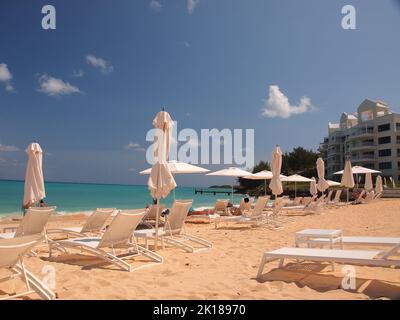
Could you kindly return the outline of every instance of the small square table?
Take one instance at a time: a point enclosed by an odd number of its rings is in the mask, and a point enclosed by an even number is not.
[[[339,243],[342,249],[342,230],[338,229],[305,229],[295,233],[295,246],[298,247],[303,243],[306,243],[308,247],[311,247],[311,244],[315,243],[324,244],[329,244],[331,249],[333,249],[334,244]]]

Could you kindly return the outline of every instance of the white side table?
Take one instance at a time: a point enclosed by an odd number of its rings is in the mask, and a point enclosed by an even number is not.
[[[295,233],[295,246],[298,247],[304,243],[310,248],[312,244],[329,244],[330,248],[333,249],[334,244],[339,243],[341,249],[342,247],[342,230],[338,229],[305,229]]]

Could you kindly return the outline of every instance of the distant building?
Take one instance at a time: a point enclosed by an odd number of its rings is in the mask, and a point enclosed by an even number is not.
[[[349,156],[353,165],[358,165],[377,170],[382,171],[382,176],[387,178],[392,177],[396,183],[400,181],[400,114],[391,112],[388,105],[381,101],[372,101],[366,98],[358,108],[356,113],[348,114],[344,112],[341,116],[339,123],[328,123],[328,135],[321,144],[319,149],[324,159],[328,178],[334,178],[333,173],[343,169],[346,157]]]

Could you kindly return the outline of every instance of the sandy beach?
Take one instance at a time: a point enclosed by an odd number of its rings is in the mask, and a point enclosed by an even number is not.
[[[356,267],[356,290],[348,291],[341,289],[342,273],[339,265],[333,273],[329,264],[304,263],[297,265],[291,262],[285,269],[277,269],[277,261],[268,264],[259,282],[255,277],[262,252],[285,246],[293,246],[293,233],[306,228],[342,229],[345,235],[382,236],[400,236],[400,200],[383,199],[373,203],[364,205],[353,205],[337,209],[332,209],[321,215],[296,216],[295,221],[284,225],[283,229],[252,228],[231,223],[227,225],[223,224],[216,231],[214,224],[198,223],[187,223],[187,230],[191,233],[212,241],[214,246],[211,250],[195,253],[187,253],[174,247],[167,247],[158,251],[166,259],[162,265],[131,272],[121,271],[112,266],[104,265],[88,268],[87,266],[98,261],[94,258],[72,251],[72,254],[56,256],[53,260],[49,260],[46,246],[39,249],[39,257],[30,257],[25,260],[27,266],[36,276],[43,277],[42,268],[49,265],[56,269],[56,291],[58,299],[400,299],[400,269],[377,267]],[[48,227],[59,226],[80,226],[87,217],[83,214],[52,217]],[[13,282],[2,285],[0,296],[20,287]],[[3,220],[0,226],[13,225],[11,221]],[[28,298],[38,298],[34,294]]]

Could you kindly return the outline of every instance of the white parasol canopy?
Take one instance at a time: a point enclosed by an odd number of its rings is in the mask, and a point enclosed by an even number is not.
[[[157,114],[153,121],[153,125],[156,129],[160,129],[156,132],[155,139],[155,151],[154,155],[155,159],[155,163],[152,167],[148,181],[148,187],[152,198],[157,200],[157,206],[156,225],[155,230],[156,234],[155,239],[155,250],[157,250],[158,241],[159,217],[160,214],[159,209],[159,201],[163,196],[163,198],[167,197],[171,190],[172,190],[176,187],[176,183],[173,177],[167,162],[169,152],[173,122],[169,114],[163,110]]]
[[[352,174],[356,174],[377,173],[381,173],[381,171],[379,171],[367,168],[360,166],[353,166],[352,169]],[[334,175],[342,175],[344,171],[345,170],[340,170],[342,171],[335,172]]]
[[[168,166],[170,170],[170,171],[173,175],[178,174],[189,174],[202,173],[206,173],[210,171],[210,170],[198,166],[192,165],[187,163],[174,160],[170,160],[169,162],[168,160]],[[139,174],[143,175],[150,174],[152,168],[148,168],[148,169],[141,171]],[[175,188],[173,191],[174,201],[175,199]]]
[[[312,182],[312,179],[296,174],[293,175],[289,176],[288,176],[281,179],[282,182]]]
[[[325,192],[325,190],[329,188],[329,185],[325,179],[325,165],[323,159],[319,157],[316,162],[318,177],[318,182],[317,187],[319,191],[324,192]]]
[[[313,197],[314,196],[318,193],[317,186],[315,178],[310,179],[312,180],[310,184],[310,193]]]
[[[234,167],[230,167],[228,168],[206,174],[209,176],[215,176],[234,177],[243,177],[251,175],[251,173],[242,169]],[[232,185],[232,190],[231,197],[233,203],[233,183]]]
[[[335,186],[339,186],[342,185],[338,182],[331,180],[326,180],[330,187]]]
[[[210,170],[197,166],[187,163],[174,160],[170,160],[169,162],[168,160],[168,166],[172,174],[185,174],[202,173],[206,173],[210,171]],[[141,171],[140,174],[143,175],[150,174],[152,168],[148,168],[148,169]]]
[[[43,152],[39,144],[35,142],[29,145],[26,150],[27,156],[28,154],[28,159],[25,177],[24,192],[23,206],[25,207],[30,206],[46,197],[45,190],[43,173],[42,168],[42,164]]]
[[[273,175],[273,176],[269,185],[270,188],[275,196],[276,197],[281,194],[283,193],[283,189],[280,177],[282,162],[282,152],[279,146],[276,146],[272,153],[272,160],[271,167]]]
[[[282,178],[281,181],[284,182],[294,182],[295,184],[295,198],[297,195],[297,182],[312,182],[312,179],[296,174],[290,176]]]
[[[373,189],[372,175],[371,173],[367,173],[365,179],[364,189],[367,191],[369,191]]]
[[[264,184],[265,194],[266,196],[266,192],[267,186],[266,181],[272,179],[273,175],[271,171],[265,170],[259,172],[246,176],[242,177],[245,179],[254,180],[264,180]],[[284,178],[287,177],[281,174],[280,177],[280,178]]]
[[[382,177],[379,174],[376,178],[376,184],[375,189],[377,193],[382,193],[383,191]]]

